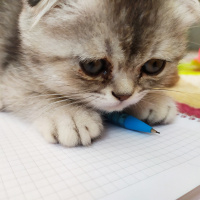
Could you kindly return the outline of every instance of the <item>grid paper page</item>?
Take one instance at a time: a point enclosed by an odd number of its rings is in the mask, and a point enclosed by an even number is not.
[[[135,184],[148,178],[165,171],[199,156],[200,154],[200,123],[179,118],[175,124],[165,126],[157,127],[162,135],[154,134],[145,134],[132,132],[113,126],[108,126],[105,131],[101,139],[94,142],[92,146],[88,147],[67,148],[57,145],[47,144],[40,135],[26,126],[21,122],[7,114],[0,113],[0,199],[5,200],[9,199],[14,200],[21,200],[25,199],[32,200],[61,200],[82,200],[99,199]]]

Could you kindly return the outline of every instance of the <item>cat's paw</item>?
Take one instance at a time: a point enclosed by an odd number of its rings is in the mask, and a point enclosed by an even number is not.
[[[56,109],[53,111],[48,113],[48,115],[42,117],[37,120],[34,124],[38,130],[44,137],[48,142],[53,143],[59,143],[65,146],[69,147],[73,147],[81,144],[85,146],[90,145],[93,139],[99,137],[103,129],[102,120],[100,116],[97,112],[89,110],[75,109],[70,110],[60,109]]]
[[[136,105],[131,106],[130,108],[126,109],[126,112],[152,125],[157,124],[168,124],[172,122],[176,116],[177,112],[177,108],[175,103],[171,98],[167,96],[163,93],[152,93],[148,94]]]

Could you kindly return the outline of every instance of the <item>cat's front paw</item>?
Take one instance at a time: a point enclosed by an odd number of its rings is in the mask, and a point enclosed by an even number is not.
[[[177,108],[175,103],[171,98],[167,96],[163,93],[152,93],[148,94],[136,105],[131,106],[130,108],[126,109],[126,112],[152,125],[157,124],[166,124],[171,123],[174,119],[177,113]]]
[[[76,108],[71,110],[67,109],[56,109],[50,112],[46,115],[39,118],[34,124],[38,130],[44,137],[48,142],[53,143],[59,143],[65,146],[69,147],[73,147],[81,144],[85,146],[90,145],[93,139],[99,137],[103,129],[102,120],[100,116],[97,112],[89,110],[83,110],[81,109],[77,110]]]

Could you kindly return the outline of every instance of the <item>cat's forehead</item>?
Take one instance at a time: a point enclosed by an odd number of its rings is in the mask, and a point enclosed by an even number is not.
[[[93,58],[101,58],[107,56],[111,57],[122,62],[143,62],[153,57],[169,60],[179,57],[183,50],[186,26],[182,21],[183,15],[182,16],[176,6],[183,1],[181,0],[170,0],[166,1],[160,0],[103,0],[89,0],[85,1],[79,0],[60,0],[59,3],[40,21],[47,23],[42,28],[42,32],[45,28],[45,35],[47,34],[54,40],[55,46],[66,46],[66,52],[84,58],[82,59]],[[64,55],[65,55],[65,51],[58,51]],[[183,6],[187,9],[186,5]]]
[[[114,1],[106,0],[97,0],[95,1],[88,1],[87,4],[82,1],[77,1],[76,7],[79,11],[80,15],[75,16],[74,21],[70,24],[69,31],[83,46],[85,54],[88,50],[90,55],[94,54],[102,55],[106,52],[111,56],[119,56],[119,55],[126,57],[126,60],[133,58],[138,61],[143,59],[144,56],[147,60],[150,56],[162,57],[161,52],[165,53],[166,57],[171,57],[172,47],[182,35],[178,32],[181,30],[179,17],[177,17],[169,3],[166,3],[160,0],[137,0],[133,1],[127,0],[118,0]]]

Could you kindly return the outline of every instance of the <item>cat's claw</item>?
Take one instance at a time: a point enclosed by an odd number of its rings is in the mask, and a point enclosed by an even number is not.
[[[90,145],[92,141],[92,139],[97,138],[101,133],[103,129],[102,120],[99,114],[94,111],[88,110],[80,110],[82,109],[76,110],[69,110],[57,109],[52,112],[53,113],[48,113],[48,116],[44,116],[37,120],[34,124],[38,130],[44,137],[48,142],[53,143],[59,143],[63,145],[63,146],[72,147],[76,146],[80,144],[84,145],[85,146]]]
[[[167,124],[171,123],[174,119],[177,113],[177,108],[175,102],[169,97],[162,93],[152,93],[146,95],[143,100],[136,105],[131,106],[130,108],[126,109],[126,112],[152,125],[157,124]]]

